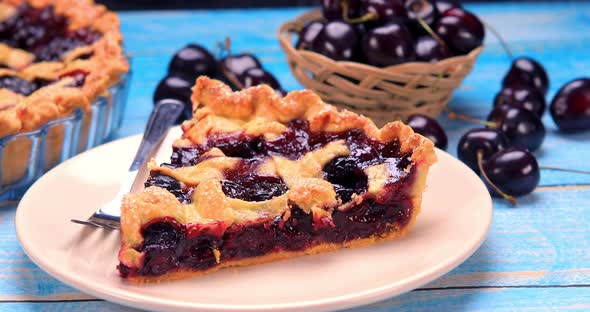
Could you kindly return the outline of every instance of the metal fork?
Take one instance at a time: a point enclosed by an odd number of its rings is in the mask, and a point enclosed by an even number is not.
[[[70,221],[79,224],[112,229],[120,229],[120,208],[122,196],[130,192],[141,189],[147,176],[147,170],[140,170],[147,164],[147,160],[151,158],[168,131],[181,114],[184,108],[184,104],[176,100],[165,100],[157,103],[149,119],[140,145],[133,160],[126,177],[117,194],[113,199],[101,207],[86,220],[72,219]]]

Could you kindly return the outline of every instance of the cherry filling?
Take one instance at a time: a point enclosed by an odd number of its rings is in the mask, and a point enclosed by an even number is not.
[[[156,186],[163,188],[167,190],[175,196],[181,203],[186,204],[192,202],[192,193],[195,188],[189,187],[183,187],[180,182],[170,176],[159,173],[152,173],[151,175],[145,183],[145,187]]]
[[[369,137],[360,130],[353,130],[335,133],[324,132],[316,133],[311,132],[306,121],[299,120],[290,123],[283,134],[271,141],[266,141],[261,137],[248,137],[238,134],[228,134],[210,137],[206,143],[198,146],[174,148],[171,167],[191,166],[204,160],[202,154],[214,147],[218,147],[227,155],[244,158],[238,167],[224,172],[222,187],[227,196],[248,201],[262,201],[284,194],[288,189],[280,178],[255,174],[257,166],[270,155],[277,155],[294,159],[336,140],[344,140],[351,151],[349,156],[335,158],[323,168],[325,179],[332,183],[339,199],[344,203],[349,202],[355,195],[364,198],[359,204],[343,205],[333,211],[331,219],[317,217],[305,212],[292,202],[286,215],[259,219],[224,227],[220,224],[214,225],[217,229],[202,235],[186,236],[187,232],[195,232],[194,228],[204,226],[199,224],[182,225],[173,220],[159,219],[145,226],[142,233],[146,241],[140,250],[145,252],[144,266],[140,268],[130,268],[120,263],[119,270],[122,276],[148,275],[153,276],[184,268],[203,270],[214,266],[218,263],[213,249],[219,251],[221,261],[237,260],[282,251],[302,251],[323,243],[340,243],[359,238],[364,238],[387,233],[391,227],[403,227],[409,222],[413,206],[408,194],[414,178],[413,171],[406,172],[411,163],[409,156],[400,152],[399,141],[394,141],[384,144]],[[365,170],[368,166],[385,164],[393,174],[387,182],[381,195],[375,196],[366,193],[368,180]],[[145,185],[161,185],[180,199],[187,200],[181,184],[170,177],[159,174],[152,177]]]
[[[74,71],[64,74],[59,77],[59,79],[61,79],[65,77],[69,77],[73,79],[74,83],[70,86],[72,87],[76,87],[80,88],[80,87],[84,86],[86,78],[88,74],[88,72],[81,70],[74,70]]]
[[[326,165],[324,168],[326,179],[333,184],[334,189],[338,197],[343,202],[349,202],[354,194],[358,194],[359,195],[365,192],[367,188],[367,177],[357,163],[354,158],[348,157],[343,157],[335,159]]]
[[[37,9],[27,5],[23,5],[18,9],[16,14],[6,19],[0,23],[0,42],[16,48],[23,49],[35,54],[37,61],[56,61],[60,59],[63,54],[77,47],[90,44],[100,38],[100,33],[87,28],[78,29],[74,31],[68,29],[69,20],[63,16],[55,14],[54,7],[50,5],[43,8]]]
[[[280,177],[263,175],[256,173],[258,167],[261,163],[263,159],[262,157],[243,159],[236,167],[224,172],[224,179],[221,181],[222,185],[222,189],[226,196],[247,201],[255,201],[255,202],[268,200],[281,195],[285,193],[288,189]]]
[[[30,82],[21,78],[14,76],[2,76],[0,79],[0,89],[4,88],[23,95],[27,96],[34,92],[38,87],[35,82]]]
[[[55,82],[37,78],[30,82],[19,77],[15,76],[2,76],[0,79],[0,89],[4,88],[23,95],[27,96],[31,94],[35,91],[50,84]],[[58,78],[71,77],[74,81],[69,87],[81,87],[84,85],[86,77],[88,73],[80,70],[76,70],[69,73],[63,75]]]

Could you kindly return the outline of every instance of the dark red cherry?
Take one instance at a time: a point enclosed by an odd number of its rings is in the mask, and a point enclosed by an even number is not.
[[[405,6],[407,16],[410,21],[414,22],[416,27],[422,28],[422,26],[418,25],[416,21],[420,20],[424,21],[426,24],[431,25],[433,24],[437,16],[437,11],[434,3],[430,0],[405,0],[404,6]]]
[[[196,79],[197,77],[202,75],[213,76],[216,74],[216,60],[207,49],[197,44],[188,44],[177,52],[176,52],[171,61],[168,68],[168,72],[179,72]]]
[[[455,8],[446,11],[439,20],[435,23],[434,30],[449,46],[452,51],[457,54],[465,54],[482,45],[485,35],[485,31],[482,23],[475,15],[465,10],[459,8]]]
[[[399,21],[406,18],[406,13],[403,4],[403,0],[363,0],[360,7],[360,16],[365,16],[372,15],[371,19],[365,23],[370,28],[381,26],[390,22]]]
[[[338,197],[344,202],[349,202],[354,194],[361,194],[366,191],[367,185],[367,176],[359,166],[358,160],[348,157],[350,158],[336,158],[326,165],[323,170],[325,173],[327,180],[334,185],[334,189]]]
[[[452,56],[447,47],[447,46],[442,44],[437,40],[432,37],[427,35],[428,36],[423,36],[417,39],[415,49],[416,53],[416,57],[418,61],[429,62],[437,62]]]
[[[451,0],[436,0],[434,1],[437,12],[441,15],[445,13],[447,11],[454,8],[463,8],[460,4],[455,1]]]
[[[477,158],[478,151],[482,153],[482,159],[484,162],[495,153],[508,147],[508,140],[504,134],[498,129],[484,128],[475,128],[477,129],[472,129],[465,133],[460,139],[457,148],[457,152],[458,158],[462,161],[469,167],[476,172],[480,172],[478,165]]]
[[[322,0],[322,12],[324,17],[328,20],[339,20],[343,18],[343,1],[347,1],[348,7],[348,17],[353,18],[358,16],[361,3],[361,0]]]
[[[488,117],[488,121],[494,122],[497,128],[505,134],[509,141],[510,146],[520,147],[529,149],[530,151],[534,151],[540,147],[545,137],[545,129],[539,117],[534,113],[524,109],[505,105],[501,105],[493,109]]]
[[[505,105],[521,108],[532,112],[541,117],[545,110],[546,104],[544,96],[540,91],[533,87],[525,85],[517,85],[513,86],[508,86],[503,88],[496,96],[494,102],[494,107]]]
[[[221,71],[224,75],[232,75],[236,77],[240,76],[247,70],[251,68],[263,68],[260,62],[254,55],[246,53],[242,53],[240,54],[227,56],[220,61],[220,65]]]
[[[311,48],[312,43],[317,37],[320,32],[324,27],[324,23],[317,21],[312,21],[304,26],[302,30],[300,31],[296,46],[297,49],[307,49]]]
[[[441,149],[446,150],[448,140],[445,132],[436,120],[425,115],[418,114],[414,114],[409,116],[406,122],[407,125],[413,128],[414,131],[431,140],[435,145],[437,147]]]
[[[317,36],[317,37],[313,42],[311,48],[313,51],[321,54],[335,61],[350,61],[357,57],[358,53],[357,49],[359,40],[358,30],[354,26],[343,21],[332,21],[327,23]]]
[[[186,102],[190,101],[191,89],[194,84],[194,79],[183,74],[177,73],[170,73],[161,80],[158,85],[154,94],[154,102],[164,98],[173,98],[181,100]]]
[[[195,82],[195,79],[179,73],[171,73],[162,79],[158,85],[154,94],[153,99],[154,104],[162,100],[173,99],[184,103],[185,107],[182,118],[189,119],[192,115],[192,107],[190,98],[192,93],[191,89]]]
[[[536,88],[541,91],[543,95],[546,95],[549,87],[549,79],[545,70],[541,64],[531,58],[525,57],[520,57],[513,60],[512,64],[510,69],[504,78],[503,82],[503,86],[508,86],[521,85],[525,84]]]
[[[590,130],[590,78],[580,78],[569,82],[562,87],[553,99],[550,106],[550,111],[554,121],[560,130],[573,132],[578,131]]]
[[[274,89],[281,89],[280,85],[274,76],[270,73],[260,68],[251,68],[246,70],[242,75],[238,76],[238,80],[244,88],[248,88],[254,86],[262,84],[268,85]]]
[[[416,59],[414,44],[411,33],[404,25],[398,22],[394,22],[389,24],[372,29],[365,36],[362,42],[363,50],[369,64],[378,67],[384,67],[412,61]]]
[[[509,195],[516,196],[521,196],[533,192],[540,182],[540,170],[536,159],[532,153],[522,148],[511,147],[498,152],[489,158],[485,163],[483,167],[486,174],[490,181],[503,192]],[[498,196],[498,194],[488,185],[492,195]]]

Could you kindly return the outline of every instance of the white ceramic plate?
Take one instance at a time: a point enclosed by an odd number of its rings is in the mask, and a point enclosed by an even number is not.
[[[70,218],[84,218],[115,195],[139,143],[139,135],[101,146],[65,162],[49,172],[33,185],[19,204],[16,219],[17,236],[25,251],[34,262],[57,279],[84,292],[107,300],[134,307],[151,310],[196,311],[258,311],[262,310],[285,311],[321,311],[348,308],[374,302],[406,292],[432,281],[459,265],[477,249],[485,237],[491,222],[492,204],[486,188],[472,171],[447,153],[437,151],[439,161],[431,170],[422,210],[413,229],[403,238],[363,248],[351,249],[232,270],[228,269],[204,277],[160,284],[136,285],[128,283],[118,277],[116,269],[119,244],[119,232],[85,227],[70,222]],[[164,148],[157,158],[166,159],[170,154],[170,148]],[[175,137],[178,132],[176,128],[168,138]]]

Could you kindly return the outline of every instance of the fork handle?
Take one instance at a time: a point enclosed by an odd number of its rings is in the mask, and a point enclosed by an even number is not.
[[[134,159],[128,171],[134,171],[139,169],[144,164],[156,145],[158,145],[164,137],[168,130],[175,122],[178,119],[184,108],[184,104],[179,101],[170,99],[172,100],[164,100],[157,102],[151,114],[145,129],[143,137]]]

